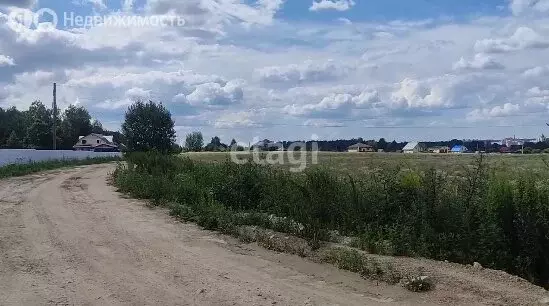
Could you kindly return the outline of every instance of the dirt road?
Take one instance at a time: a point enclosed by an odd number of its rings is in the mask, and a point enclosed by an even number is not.
[[[354,274],[338,270],[328,265],[317,264],[298,257],[268,251],[253,245],[243,245],[234,240],[174,220],[161,210],[151,210],[138,201],[123,198],[106,183],[107,173],[115,168],[111,165],[95,165],[0,181],[0,304],[5,305],[394,305],[436,304],[430,295],[411,293],[397,286],[390,286],[365,280]]]

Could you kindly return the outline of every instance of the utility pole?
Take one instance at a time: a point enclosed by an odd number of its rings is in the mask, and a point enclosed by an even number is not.
[[[56,136],[57,120],[57,105],[56,100],[57,96],[56,89],[56,83],[53,83],[53,127],[52,135],[53,133],[53,150],[55,150],[57,149],[56,140],[57,134]]]

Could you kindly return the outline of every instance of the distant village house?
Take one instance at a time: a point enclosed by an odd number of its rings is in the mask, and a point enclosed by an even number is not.
[[[425,148],[424,144],[417,142],[409,142],[403,149],[403,153],[407,153],[409,154],[414,153],[418,153],[425,152],[426,148]]]
[[[283,143],[279,142],[273,142],[267,139],[262,140],[256,143],[251,146],[252,150],[267,151],[284,151],[284,147]]]
[[[452,147],[451,152],[456,154],[463,153],[467,152],[468,150],[468,148],[462,145],[454,145],[456,146]]]
[[[427,150],[430,153],[440,154],[443,153],[447,153],[451,150],[449,149],[451,148],[444,146],[440,147],[432,147]]]
[[[362,152],[375,152],[375,150],[373,146],[362,143],[358,143],[348,147],[348,152],[357,152],[355,153]]]
[[[91,134],[86,136],[80,136],[78,141],[73,147],[74,150],[79,151],[109,152],[119,152],[119,146],[113,142],[113,136],[106,136],[99,134]]]

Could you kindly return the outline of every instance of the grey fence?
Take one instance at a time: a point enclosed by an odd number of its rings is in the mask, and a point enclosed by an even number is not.
[[[100,157],[111,157],[122,156],[122,154],[118,152],[95,152],[79,151],[59,150],[55,151],[51,150],[16,149],[15,149],[0,149],[0,167],[10,164],[19,164],[44,161],[57,160],[72,160],[76,159],[80,160],[89,158]]]

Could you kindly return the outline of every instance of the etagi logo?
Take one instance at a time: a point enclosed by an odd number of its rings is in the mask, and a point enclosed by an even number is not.
[[[35,12],[27,10],[15,10],[10,13],[9,18],[13,21],[23,25],[28,28],[36,27],[46,24],[55,28],[62,23],[65,28],[88,28],[100,26],[111,27],[181,27],[185,25],[187,21],[179,16],[175,15],[152,15],[148,16],[115,14],[107,15],[78,15],[73,12],[64,12],[61,21],[58,14],[54,10],[47,8],[43,8]],[[48,23],[40,22],[43,20],[48,20]]]
[[[49,24],[53,27],[57,27],[59,20],[57,13],[53,10],[48,8],[42,8],[35,12],[27,10],[13,10],[9,15],[9,19],[14,22],[18,23],[28,28],[37,27],[40,25],[42,19],[50,20]]]
[[[280,147],[273,151],[264,151],[258,148],[254,148],[250,151],[238,151],[238,145],[231,146],[230,157],[232,162],[237,164],[242,165],[252,162],[259,165],[288,165],[291,172],[301,172],[305,170],[309,164],[314,165],[318,165],[318,158],[319,148],[318,143],[314,142],[309,144],[310,151],[307,150],[308,145],[304,142],[293,142],[288,148]]]

